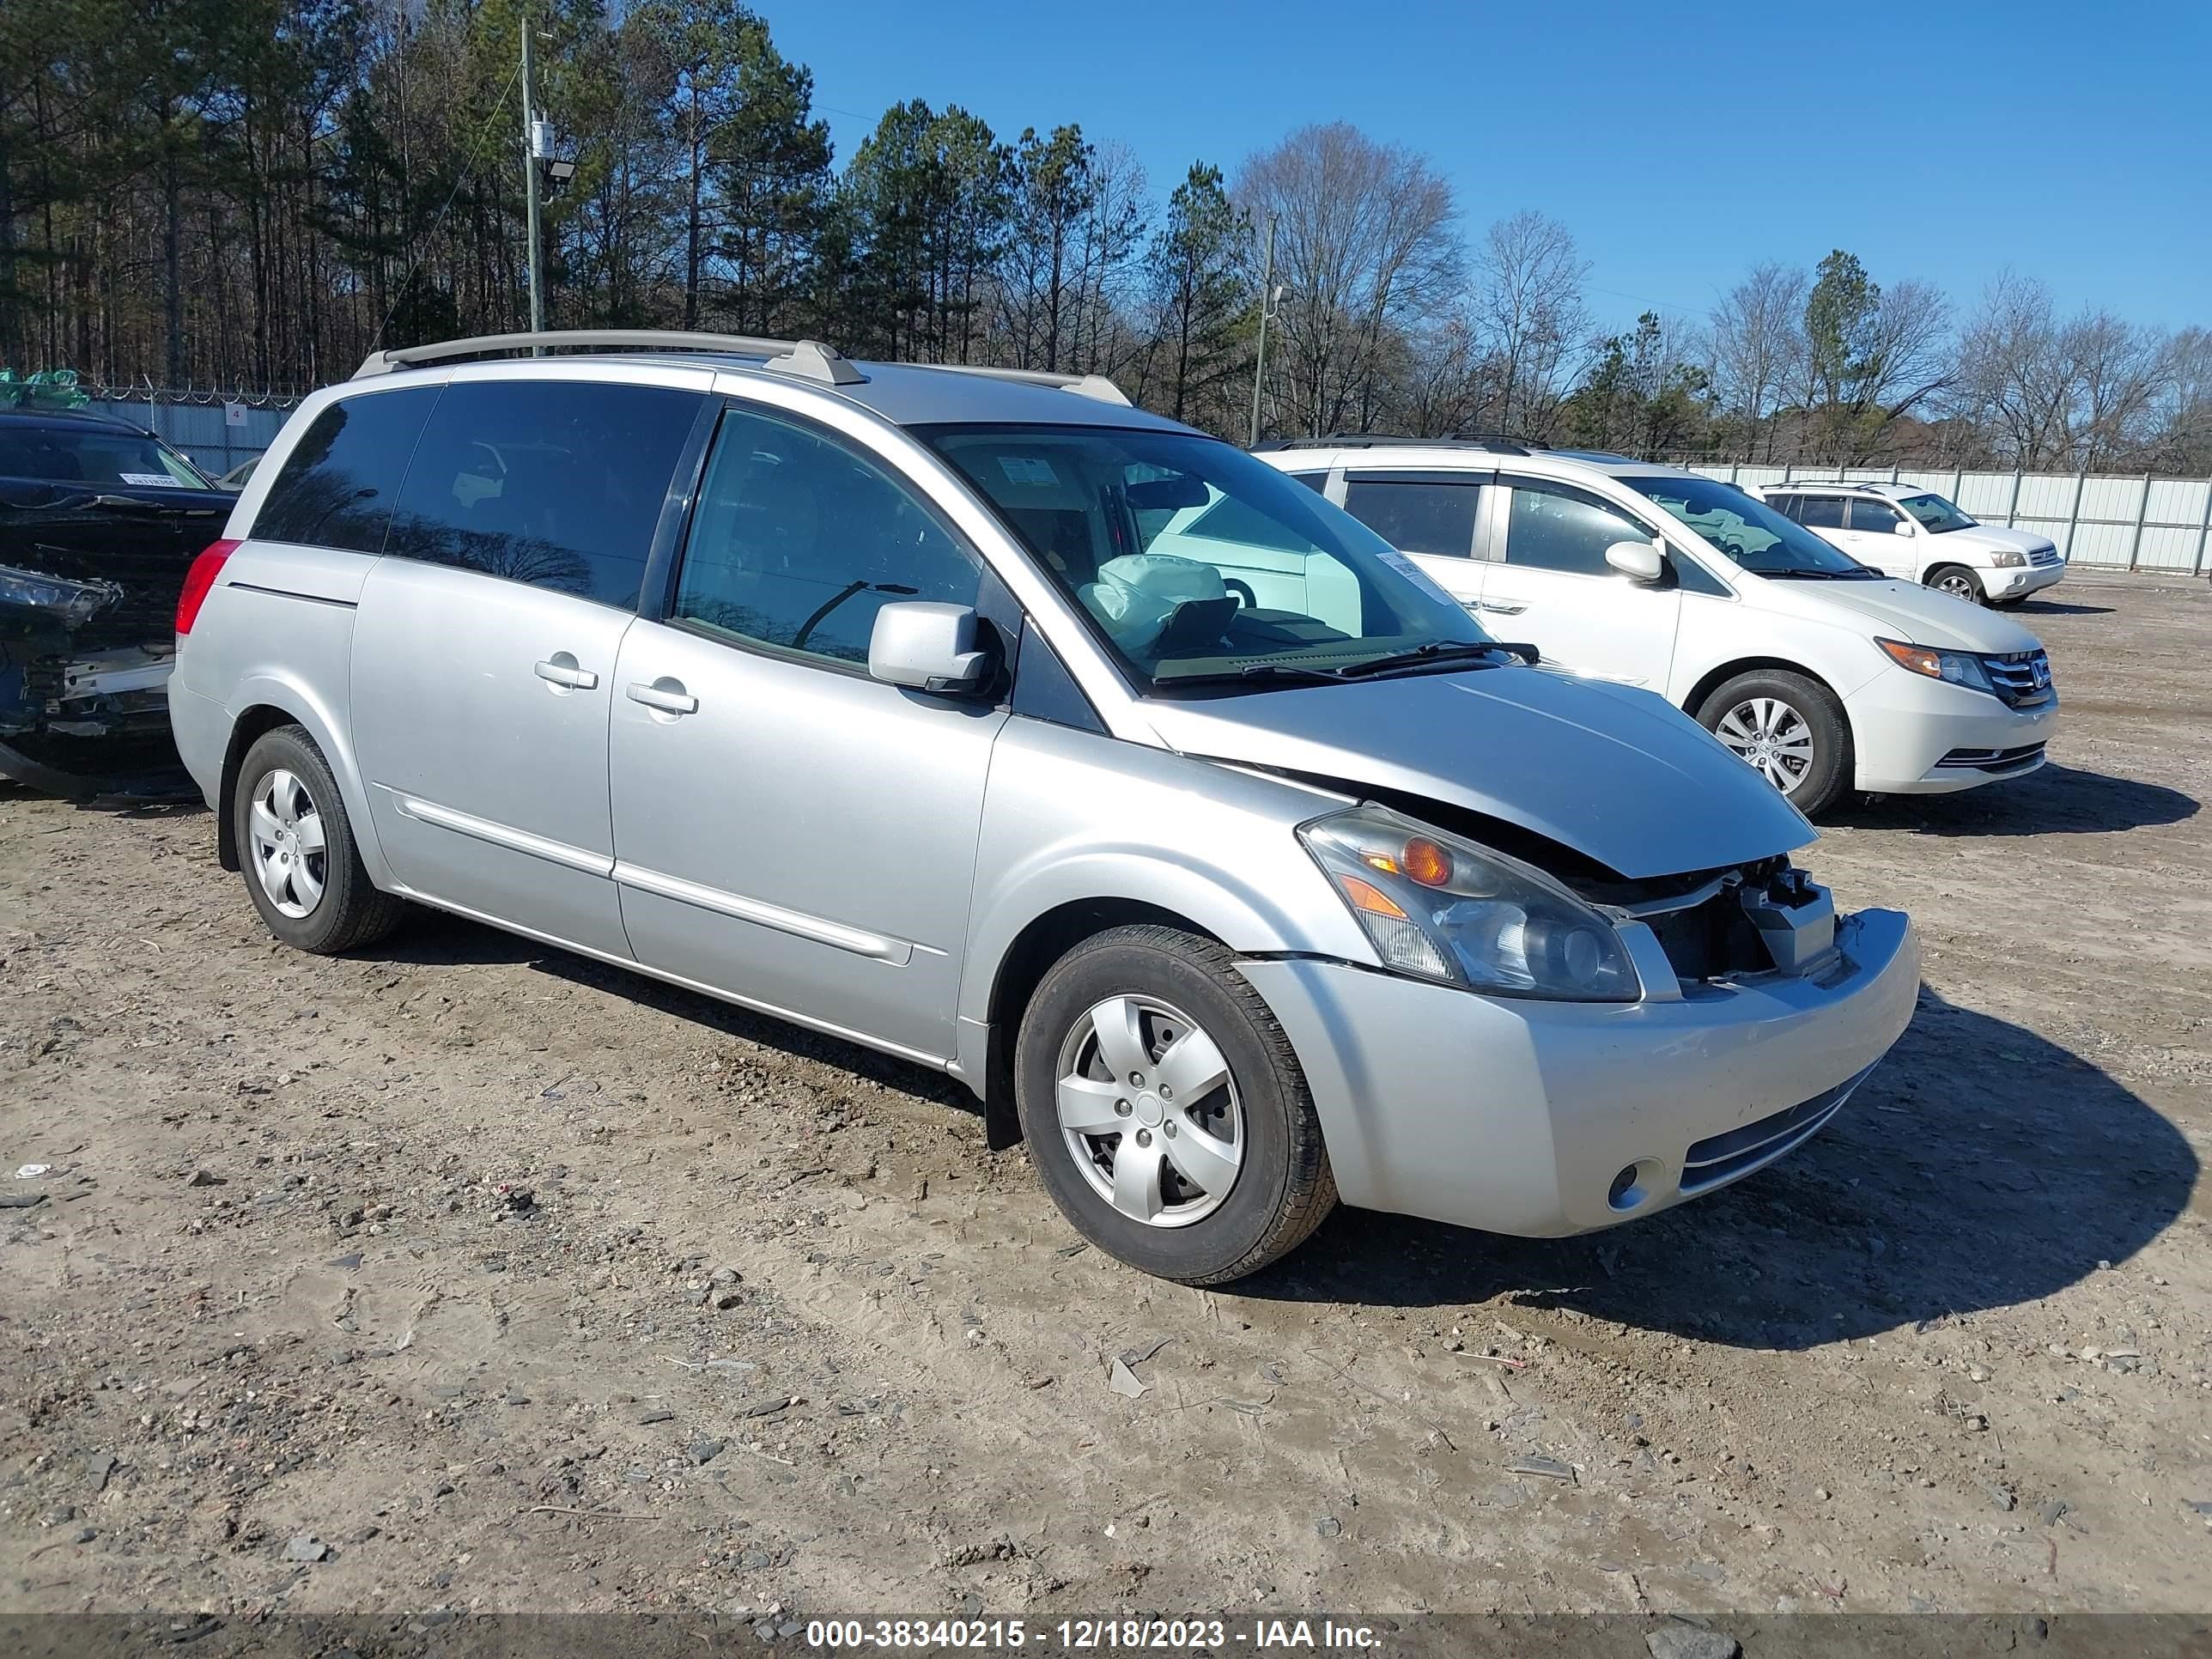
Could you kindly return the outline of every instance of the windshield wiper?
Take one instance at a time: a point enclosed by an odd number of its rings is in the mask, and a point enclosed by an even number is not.
[[[1334,671],[1340,678],[1362,678],[1401,668],[1447,663],[1479,661],[1482,667],[1498,665],[1491,659],[1492,653],[1504,653],[1534,660],[1534,648],[1492,641],[1480,642],[1432,641],[1419,646],[1348,665]]]

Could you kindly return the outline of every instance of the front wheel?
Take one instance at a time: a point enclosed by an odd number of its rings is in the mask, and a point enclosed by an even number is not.
[[[1190,1285],[1221,1284],[1251,1273],[1297,1248],[1334,1207],[1337,1194],[1309,1089],[1285,1034],[1222,945],[1168,927],[1115,927],[1079,945],[1044,975],[1023,1017],[1015,1054],[1016,1103],[1032,1160],[1048,1194],[1079,1232],[1126,1264]]]
[[[1808,817],[1824,809],[1848,789],[1854,767],[1850,726],[1841,704],[1826,687],[1803,675],[1779,670],[1761,670],[1739,676],[1715,690],[1698,708],[1694,716],[1737,756],[1755,769]]]
[[[1930,571],[1926,579],[1926,586],[1977,605],[1987,605],[1988,599],[1979,580],[1971,569],[1955,565],[1943,565]]]

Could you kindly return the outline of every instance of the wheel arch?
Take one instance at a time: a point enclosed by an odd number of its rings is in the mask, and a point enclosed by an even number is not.
[[[350,748],[339,737],[340,726],[331,712],[309,690],[288,678],[258,675],[242,683],[222,764],[217,801],[218,856],[224,869],[235,872],[241,866],[234,821],[237,785],[244,758],[254,742],[267,732],[291,723],[301,727],[323,757],[336,780],[358,850],[374,885],[387,887],[390,876],[369,817],[367,797]]]
[[[1743,674],[1765,671],[1789,672],[1812,681],[1834,697],[1844,712],[1847,727],[1852,720],[1848,701],[1827,677],[1801,661],[1770,655],[1753,655],[1732,659],[1706,672],[1693,684],[1680,706],[1694,720],[1706,700],[1724,684]]]
[[[981,1059],[981,1090],[988,1143],[994,1151],[1018,1143],[1022,1138],[1014,1098],[1013,1053],[1022,1019],[1036,988],[1054,963],[1086,939],[1120,927],[1142,924],[1169,927],[1218,944],[1225,943],[1216,933],[1188,916],[1164,905],[1120,896],[1098,896],[1063,901],[1040,913],[1020,928],[999,958],[990,982],[986,1009],[987,1034]]]

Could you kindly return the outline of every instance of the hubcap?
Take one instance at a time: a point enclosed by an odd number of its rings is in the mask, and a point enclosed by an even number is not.
[[[1795,708],[1777,698],[1749,698],[1730,709],[1716,727],[1716,734],[1730,749],[1760,772],[1785,795],[1793,793],[1810,770],[1814,757],[1813,735],[1808,723]]]
[[[250,824],[254,872],[266,896],[283,915],[303,920],[315,909],[325,890],[328,855],[320,812],[303,782],[289,770],[278,769],[265,775],[251,803]]]
[[[1960,598],[1972,599],[1977,597],[1974,585],[1970,578],[1960,574],[1954,574],[1944,577],[1938,583],[1939,589]]]
[[[1227,1196],[1241,1169],[1247,1142],[1240,1098],[1223,1053],[1208,1034],[1180,1011],[1154,998],[1124,995],[1103,1000],[1079,1018],[1061,1046],[1057,1073],[1057,1107],[1063,1134],[1079,1170],[1097,1195],[1129,1218],[1160,1228],[1188,1225],[1212,1213]]]

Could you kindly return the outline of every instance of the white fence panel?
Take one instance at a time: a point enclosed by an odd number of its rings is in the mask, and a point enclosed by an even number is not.
[[[1699,465],[1700,473],[1749,486],[1839,478],[1907,484],[1946,496],[1969,514],[1990,525],[2007,526],[2048,536],[2069,560],[2088,565],[2201,573],[2212,566],[2212,480],[2148,479],[2136,476],[1764,465]]]

